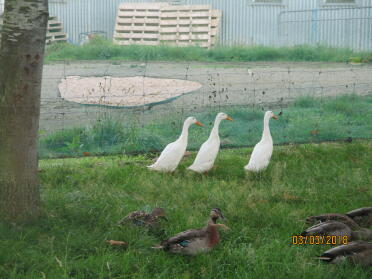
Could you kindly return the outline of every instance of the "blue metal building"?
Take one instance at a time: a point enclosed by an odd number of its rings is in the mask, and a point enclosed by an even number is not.
[[[301,44],[322,45],[351,48],[355,50],[372,50],[372,0],[174,0],[175,4],[209,4],[215,9],[222,10],[222,17],[220,31],[219,43],[223,45],[256,45],[279,46],[289,46]],[[134,3],[159,2],[150,0],[49,0],[50,6],[50,14],[57,17],[64,23],[64,30],[68,33],[71,43],[80,43],[83,34],[96,31],[103,32],[109,40],[113,34],[117,9],[118,5],[123,2]]]

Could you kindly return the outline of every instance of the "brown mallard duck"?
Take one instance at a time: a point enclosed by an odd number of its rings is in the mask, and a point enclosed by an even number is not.
[[[325,262],[329,263],[338,264],[342,263],[346,261],[352,264],[366,266],[372,266],[372,243],[361,241],[356,241],[346,244],[348,245],[343,245],[332,248],[324,252],[319,258]]]
[[[163,219],[168,220],[166,216],[165,210],[162,208],[154,208],[152,212],[148,213],[144,211],[138,210],[140,211],[134,211],[130,213],[117,223],[120,225],[123,225],[128,223],[132,223],[139,226],[144,226],[153,227],[159,224],[160,220]]]
[[[160,245],[152,248],[158,249],[162,249],[168,252],[172,253],[176,253],[188,255],[195,255],[199,253],[208,252],[215,246],[219,243],[220,239],[219,233],[217,229],[218,227],[222,227],[228,230],[228,227],[223,224],[217,224],[218,217],[224,219],[224,216],[219,208],[213,208],[210,213],[210,217],[208,223],[204,228],[200,229],[193,229],[182,232],[166,240],[162,241]]]
[[[301,233],[302,236],[319,235],[325,235],[344,236],[348,236],[349,239],[352,235],[352,231],[349,226],[341,222],[335,221],[327,221],[325,222],[319,223],[312,226],[308,228]]]
[[[358,229],[361,227],[372,227],[372,207],[366,207],[362,208],[359,208],[346,213],[347,214],[330,213],[313,216],[306,217],[306,224],[314,224],[318,222],[323,222],[333,220],[338,221],[344,223],[354,230],[354,229]]]
[[[310,216],[306,218],[306,224],[316,224],[320,222],[335,221],[341,222],[345,224],[351,228],[352,229],[358,229],[360,226],[351,218],[343,214],[331,213],[326,213],[328,214],[323,214],[314,216]]]
[[[347,212],[346,215],[347,216],[351,218],[362,227],[371,227],[372,225],[372,207],[362,207],[364,208],[360,208]]]
[[[319,223],[305,230],[300,234],[303,236],[319,235],[342,236],[348,236],[349,241],[354,240],[372,240],[372,231],[364,228],[360,228],[356,231],[352,230],[349,226],[344,223],[336,221],[327,221],[325,222]]]

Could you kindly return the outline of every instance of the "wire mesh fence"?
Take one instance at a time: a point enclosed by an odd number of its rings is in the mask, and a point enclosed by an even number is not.
[[[370,138],[372,129],[372,67],[368,66],[312,63],[260,63],[254,64],[162,63],[158,62],[142,63],[114,61],[106,62],[74,62],[62,61],[45,65],[43,77],[40,124],[40,157],[54,157],[133,153],[162,150],[166,144],[176,139],[180,133],[184,119],[193,115],[207,127],[190,127],[189,149],[196,149],[207,139],[216,113],[222,111],[231,115],[236,120],[232,123],[222,123],[220,131],[222,147],[236,147],[251,146],[260,140],[262,129],[262,118],[265,110],[271,110],[281,114],[279,121],[272,121],[271,126],[274,143],[279,144],[336,140],[349,140],[355,138]]]

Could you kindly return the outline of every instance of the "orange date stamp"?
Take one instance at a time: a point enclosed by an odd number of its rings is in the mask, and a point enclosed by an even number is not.
[[[349,242],[349,237],[346,235],[315,235],[307,236],[297,235],[293,235],[291,238],[291,244],[294,245],[347,245]]]

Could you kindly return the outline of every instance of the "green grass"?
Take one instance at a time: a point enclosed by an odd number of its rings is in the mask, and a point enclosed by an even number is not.
[[[141,61],[189,61],[212,62],[238,62],[261,61],[312,61],[335,62],[364,62],[368,63],[372,62],[372,52],[355,52],[349,49],[334,48],[321,46],[316,47],[305,45],[301,45],[293,47],[283,47],[279,48],[262,46],[234,46],[228,47],[220,46],[209,50],[199,47],[186,47],[182,48],[178,47],[162,46],[140,46],[136,45],[124,46],[119,46],[100,38],[95,38],[88,43],[81,46],[64,43],[53,44],[46,49],[46,61],[67,60],[118,60]]]
[[[134,157],[122,156],[93,158],[42,160],[40,177],[44,216],[38,223],[26,227],[0,224],[0,278],[12,279],[55,278],[305,278],[353,278],[357,279],[370,278],[370,270],[346,265],[340,267],[323,264],[313,258],[331,247],[325,245],[309,246],[290,245],[292,235],[301,232],[305,227],[302,220],[309,215],[328,212],[345,212],[358,207],[371,206],[372,194],[371,182],[372,154],[371,141],[356,141],[352,143],[310,144],[295,146],[276,146],[269,168],[259,176],[245,174],[243,168],[252,149],[221,150],[214,169],[207,177],[191,173],[185,170],[194,157],[186,158],[174,174],[165,174],[150,172],[144,167],[152,162],[150,157],[143,155]],[[221,231],[221,242],[211,253],[191,258],[150,249],[162,239],[189,228],[196,228],[204,226],[209,210],[214,207],[220,207],[224,213],[231,231]],[[164,232],[154,235],[134,226],[118,227],[115,223],[129,212],[138,209],[149,209],[155,207],[165,207],[170,221],[163,224]],[[120,250],[110,247],[104,242],[108,239],[129,241],[129,248]]]
[[[290,106],[284,110],[278,121],[271,121],[271,131],[276,144],[307,142],[318,142],[345,139],[349,137],[356,138],[372,138],[372,96],[347,95],[334,98],[325,98],[321,99],[304,96],[298,99]],[[162,150],[166,144],[174,140],[179,136],[184,119],[189,115],[180,116],[175,111],[174,115],[170,114],[166,119],[156,122],[143,123],[144,127],[132,126],[124,126],[128,119],[120,120],[109,118],[103,119],[89,127],[66,129],[40,138],[40,157],[45,158],[72,156],[82,156],[83,152],[88,152],[92,155],[105,154],[132,153]],[[258,142],[262,133],[262,127],[263,111],[249,107],[225,107],[220,109],[234,118],[234,122],[225,121],[221,123],[220,132],[223,147],[233,147],[252,146]],[[212,126],[218,108],[214,108],[200,113],[192,113],[195,117],[206,125],[206,127],[191,126],[189,140],[189,148],[195,150],[199,148],[202,142],[206,140]]]

